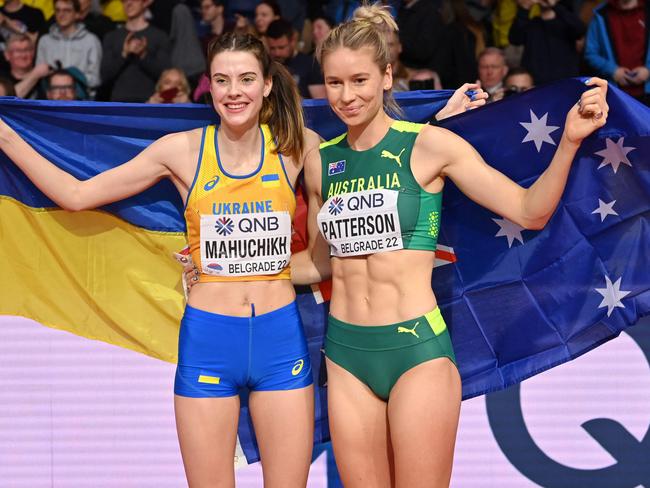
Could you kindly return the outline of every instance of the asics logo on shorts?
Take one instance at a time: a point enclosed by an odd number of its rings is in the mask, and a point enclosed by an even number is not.
[[[381,154],[379,155],[383,158],[387,158],[392,159],[396,161],[399,167],[402,167],[401,159],[400,159],[403,152],[404,152],[405,148],[403,148],[398,155],[394,155],[394,154],[387,150],[382,150]]]
[[[399,333],[409,333],[416,337],[417,338],[419,338],[419,336],[415,330],[419,324],[419,320],[418,322],[416,322],[412,329],[406,328],[408,327],[398,326],[397,331]]]
[[[295,362],[293,367],[291,371],[292,376],[297,376],[302,370],[304,365],[304,361],[305,360],[301,359]]]

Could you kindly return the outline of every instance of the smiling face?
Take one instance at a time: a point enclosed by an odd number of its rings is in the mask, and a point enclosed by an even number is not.
[[[5,57],[9,63],[12,70],[21,71],[27,70],[33,68],[34,54],[35,54],[33,45],[30,40],[25,39],[11,41],[7,46],[5,52]]]
[[[210,68],[211,77],[210,88],[214,107],[221,119],[222,124],[235,128],[256,126],[259,122],[259,116],[264,98],[270,93],[272,86],[272,81],[263,77],[261,64],[252,52],[240,51],[225,51],[214,56]]]
[[[383,93],[392,87],[392,73],[389,65],[383,72],[376,63],[373,50],[369,47],[353,50],[343,47],[339,47],[323,58],[323,69],[327,96],[330,106],[343,122],[349,126],[354,126],[366,124],[373,120],[378,114],[383,114]]]

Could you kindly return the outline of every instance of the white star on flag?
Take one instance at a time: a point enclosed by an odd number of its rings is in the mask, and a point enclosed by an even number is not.
[[[613,205],[616,203],[616,199],[608,203],[603,202],[601,199],[598,199],[599,203],[599,207],[592,212],[592,214],[599,214],[601,218],[601,222],[603,222],[607,215],[618,215],[618,213],[613,209]]]
[[[560,128],[557,126],[547,126],[546,124],[548,113],[544,114],[539,120],[536,115],[532,110],[530,110],[531,122],[519,122],[527,131],[527,134],[522,141],[523,142],[533,141],[538,152],[540,152],[542,144],[546,142],[552,145],[557,145],[549,135]]]
[[[508,241],[508,247],[511,247],[515,239],[523,244],[524,242],[523,238],[521,233],[524,228],[506,219],[501,219],[491,218],[501,228],[494,237],[505,236]]]
[[[613,284],[608,276],[605,276],[606,282],[606,288],[595,288],[596,291],[604,297],[598,308],[602,308],[607,307],[608,309],[607,316],[610,316],[615,307],[626,308],[621,302],[621,299],[628,295],[631,291],[624,291],[620,290],[621,278],[620,278]]]
[[[610,138],[606,138],[606,148],[595,153],[595,154],[604,158],[598,168],[599,169],[609,164],[611,164],[614,173],[616,173],[620,164],[625,164],[631,167],[633,166],[627,157],[628,153],[637,148],[633,147],[623,147],[624,137],[620,137],[616,143]]]

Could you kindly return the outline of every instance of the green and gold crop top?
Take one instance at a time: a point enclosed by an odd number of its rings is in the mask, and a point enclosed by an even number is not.
[[[395,121],[381,141],[372,148],[364,151],[356,151],[350,148],[345,134],[322,144],[320,148],[322,163],[322,195],[325,202],[318,215],[319,230],[330,246],[331,255],[340,257],[371,254],[402,249],[428,250],[435,251],[439,231],[442,193],[431,193],[424,190],[415,179],[410,166],[411,153],[417,136],[424,125],[407,122]]]

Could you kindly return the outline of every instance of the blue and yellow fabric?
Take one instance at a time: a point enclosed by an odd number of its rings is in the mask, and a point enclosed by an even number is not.
[[[443,195],[443,215],[438,242],[457,257],[454,263],[434,268],[432,285],[453,340],[465,398],[501,389],[582,354],[612,338],[650,312],[650,233],[647,223],[650,219],[650,110],[612,87],[607,98],[611,111],[606,127],[582,143],[561,202],[547,227],[540,231],[517,230],[469,200],[449,181]],[[136,197],[92,211],[70,213],[57,208],[26,179],[6,157],[0,153],[0,314],[25,316],[50,326],[174,362],[183,303],[179,268],[170,255],[185,246],[183,204],[170,182],[162,182]],[[124,162],[163,134],[204,126],[217,120],[211,107],[187,105],[147,105],[79,102],[63,103],[0,98],[0,115],[43,155],[81,179]],[[564,80],[452,118],[442,125],[466,138],[491,165],[527,187],[547,166],[557,146],[567,110],[586,88],[580,80]],[[321,351],[327,306],[311,288],[300,289],[297,299],[304,325],[317,386],[315,443],[329,438]],[[452,93],[448,92],[411,92],[398,97],[409,121],[426,122]],[[327,140],[345,131],[324,101],[305,101],[306,122]],[[259,458],[245,398],[238,436],[249,462]],[[548,136],[554,143],[529,140],[523,123],[532,123],[531,113],[546,125],[560,127]],[[593,215],[601,200],[614,201],[617,215]]]

